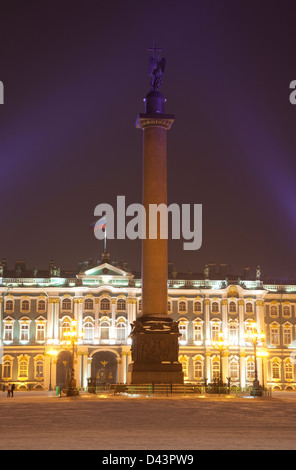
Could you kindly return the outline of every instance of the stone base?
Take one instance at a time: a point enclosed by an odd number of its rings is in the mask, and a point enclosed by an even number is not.
[[[171,364],[139,363],[131,363],[128,368],[127,379],[127,384],[150,384],[154,383],[165,384],[183,384],[184,378],[183,379],[182,365],[179,363],[175,364]]]
[[[79,395],[79,390],[75,388],[69,388],[68,390],[67,388],[66,396],[75,396]]]
[[[130,336],[132,340],[132,345],[131,349],[132,355],[132,361],[129,365],[127,376],[127,383],[132,384],[171,383],[179,384],[183,384],[183,377],[182,366],[178,360],[178,339],[180,335],[178,328],[178,324],[166,315],[160,316],[148,316],[138,318],[133,324]]]

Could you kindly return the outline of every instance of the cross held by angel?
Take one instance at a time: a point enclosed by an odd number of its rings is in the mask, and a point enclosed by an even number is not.
[[[165,58],[161,58],[159,55],[157,59],[156,56],[156,52],[160,52],[163,50],[161,49],[156,47],[155,41],[153,44],[153,48],[146,49],[149,51],[153,51],[153,55],[150,59],[149,66],[149,74],[152,78],[150,83],[152,92],[153,91],[157,91],[161,86],[162,82],[162,76],[164,72],[165,66]]]

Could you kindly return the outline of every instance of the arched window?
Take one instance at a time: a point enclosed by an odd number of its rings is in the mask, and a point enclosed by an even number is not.
[[[66,298],[62,300],[62,310],[71,310],[71,299],[67,298]]]
[[[233,345],[237,345],[238,343],[238,325],[234,323],[233,323],[229,325],[229,342]]]
[[[24,322],[20,324],[20,341],[29,341],[29,324],[26,322]]]
[[[215,359],[212,363],[212,373],[213,379],[219,379],[220,375],[220,362],[216,360]]]
[[[64,333],[70,331],[71,331],[71,324],[69,319],[67,318],[65,318],[62,323],[61,328],[61,340],[65,340]]]
[[[118,311],[122,311],[126,310],[126,303],[125,299],[118,299],[117,302],[117,309]]]
[[[110,300],[107,298],[105,297],[101,299],[100,305],[100,309],[104,311],[109,310],[110,310]]]
[[[12,369],[12,364],[11,360],[6,359],[3,363],[3,378],[8,379],[12,378],[11,377]]]
[[[22,303],[21,307],[22,311],[29,311],[29,301],[27,300],[23,300]]]
[[[46,309],[46,305],[44,300],[39,300],[37,306],[37,310],[40,312],[44,312]]]
[[[93,310],[93,300],[89,298],[88,297],[85,301],[85,309],[88,310]]]
[[[85,343],[86,342],[92,342],[94,339],[94,326],[93,322],[89,319],[86,319],[86,320],[83,327],[84,335],[83,339]]]
[[[289,361],[290,362],[285,362],[284,370],[285,372],[285,379],[288,380],[292,380],[293,378],[293,364]]]
[[[251,302],[247,302],[246,305],[246,313],[252,313],[253,311],[253,306]]]
[[[290,317],[290,306],[288,305],[284,305],[283,308],[283,316],[286,317]]]
[[[230,378],[234,379],[238,379],[239,377],[239,365],[237,360],[233,359],[232,358],[229,364],[229,374]]]
[[[179,312],[186,312],[187,308],[186,310],[186,302],[184,301],[180,301],[179,304]]]
[[[200,301],[196,301],[194,304],[194,312],[201,312],[202,310],[201,306],[201,302]]]
[[[28,361],[25,359],[21,360],[20,359],[19,366],[19,378],[27,378],[28,376]]]
[[[13,323],[11,322],[5,322],[4,325],[3,341],[13,341]]]
[[[202,379],[203,377],[203,366],[202,361],[198,360],[194,362],[194,375],[195,379]]]
[[[275,361],[272,364],[272,378],[275,379],[279,379],[280,377],[280,366],[279,362]]]
[[[110,326],[108,322],[107,321],[103,321],[101,324],[101,339],[104,340],[108,340],[109,338],[109,334]]]
[[[122,320],[118,322],[116,328],[116,333],[117,341],[124,342],[126,339],[126,326],[124,321]]]
[[[35,374],[36,378],[42,378],[44,375],[44,362],[40,359],[36,361],[35,368]]]
[[[229,304],[229,312],[235,313],[236,311],[236,303],[233,301],[232,300]]]
[[[270,310],[270,316],[272,317],[276,317],[277,315],[277,306],[275,305],[271,305]]]
[[[219,312],[219,306],[218,302],[213,302],[212,305],[212,310],[213,314],[215,312]]]
[[[219,324],[215,323],[213,323],[211,327],[211,337],[212,341],[218,341],[219,339],[219,333],[220,329]]]
[[[5,311],[8,312],[12,312],[13,310],[13,301],[11,300],[7,300],[5,304]]]
[[[247,380],[254,380],[255,376],[255,365],[253,360],[248,360],[247,365]]]

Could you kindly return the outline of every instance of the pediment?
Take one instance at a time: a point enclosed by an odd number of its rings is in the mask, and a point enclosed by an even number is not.
[[[133,274],[120,268],[114,266],[108,263],[102,263],[104,264],[87,269],[83,272],[78,274],[77,277],[81,279],[86,278],[84,277],[91,278],[102,278],[108,276],[118,278],[132,279],[134,276]]]

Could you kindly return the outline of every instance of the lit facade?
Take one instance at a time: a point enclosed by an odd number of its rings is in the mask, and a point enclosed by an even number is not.
[[[19,263],[13,271],[7,271],[6,261],[0,264],[1,328],[2,349],[1,384],[15,383],[17,389],[46,389],[57,385],[64,386],[72,364],[72,354],[67,350],[62,342],[73,318],[77,320],[78,343],[74,363],[77,386],[85,388],[89,377],[97,377],[98,381],[113,383],[126,383],[128,365],[131,360],[129,335],[132,324],[141,313],[141,280],[139,275],[112,264],[106,258],[99,266],[87,265],[78,273],[62,272],[51,263],[47,272],[26,271],[24,264]],[[189,274],[183,275],[169,270],[168,293],[168,310],[173,319],[179,322],[179,359],[182,365],[186,382],[208,384],[220,376],[220,357],[212,342],[216,340],[221,332],[228,341],[228,347],[223,351],[222,364],[223,378],[226,383],[229,377],[232,385],[243,387],[252,385],[254,377],[254,349],[244,336],[255,322],[258,331],[265,334],[264,342],[257,344],[257,359],[258,377],[261,384],[284,390],[296,389],[295,365],[296,349],[296,284],[268,284],[260,280],[260,274],[253,281],[246,276],[236,277],[208,271],[199,275]],[[269,352],[267,357],[261,357],[261,351]],[[50,350],[56,350],[57,356],[50,355]]]

